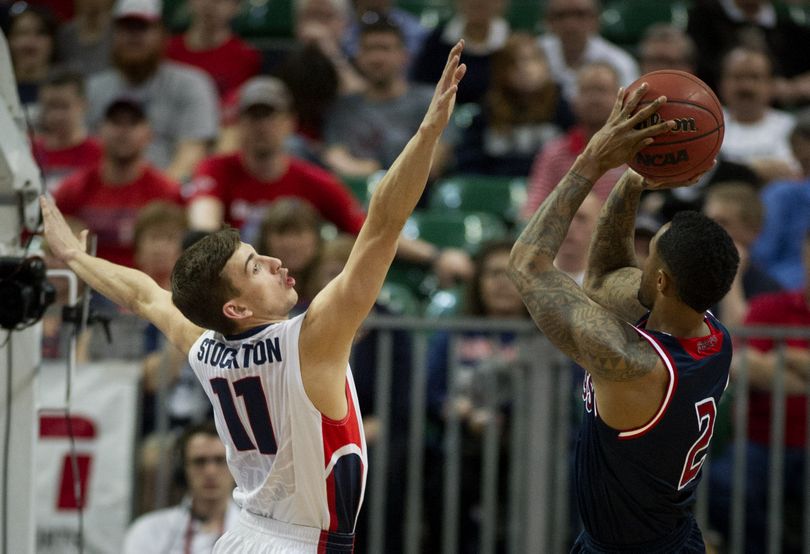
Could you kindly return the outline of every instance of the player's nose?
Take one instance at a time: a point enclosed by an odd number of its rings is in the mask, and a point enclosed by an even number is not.
[[[280,259],[272,257],[267,257],[269,267],[273,273],[277,272],[282,266],[282,263]]]

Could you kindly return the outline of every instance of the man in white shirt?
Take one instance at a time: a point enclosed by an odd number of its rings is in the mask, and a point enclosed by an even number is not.
[[[213,423],[208,422],[189,427],[178,440],[178,453],[180,464],[187,486],[187,494],[182,503],[176,506],[148,513],[138,518],[126,532],[123,554],[141,554],[149,552],[159,552],[167,554],[210,554],[218,538],[234,524],[239,513],[239,509],[232,499],[234,483],[227,466],[225,446],[219,438]]]
[[[638,65],[631,55],[598,35],[599,23],[599,7],[598,0],[549,0],[545,14],[545,23],[549,32],[538,39],[546,52],[554,79],[562,86],[564,96],[570,103],[576,94],[576,75],[579,68],[587,63],[601,61],[613,65],[620,77],[620,86],[627,86],[639,77]]]
[[[765,52],[749,48],[739,47],[728,52],[723,61],[719,90],[721,99],[724,103],[725,134],[721,152],[728,160],[749,165],[766,182],[780,178],[791,178],[797,175],[798,165],[791,151],[789,137],[796,121],[791,114],[771,107],[773,84],[772,64]]]

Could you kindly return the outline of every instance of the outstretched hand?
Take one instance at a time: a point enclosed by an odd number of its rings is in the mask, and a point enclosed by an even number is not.
[[[73,233],[65,219],[52,200],[42,195],[39,200],[43,218],[45,239],[53,255],[62,261],[66,263],[72,260],[80,253],[86,251],[87,238],[88,230],[83,230],[77,238]]]
[[[460,64],[460,57],[464,47],[463,39],[458,41],[449,53],[447,62],[442,74],[436,86],[433,97],[422,123],[421,128],[426,131],[438,134],[442,132],[449,122],[455,103],[458,86],[466,71],[466,64]]]
[[[666,97],[660,96],[634,114],[635,110],[649,87],[645,82],[625,100],[624,88],[620,88],[611,113],[606,123],[590,140],[583,153],[595,161],[603,172],[628,162],[642,149],[654,142],[654,137],[674,128],[675,121],[665,121],[642,128],[636,128],[639,124],[651,118],[666,101]]]

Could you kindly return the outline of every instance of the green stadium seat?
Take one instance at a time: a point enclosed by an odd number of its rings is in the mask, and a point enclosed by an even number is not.
[[[512,0],[507,14],[507,18],[513,31],[522,31],[532,33],[537,33],[540,28],[540,22],[542,17],[542,13],[545,8],[545,2],[536,0]]]
[[[419,301],[410,288],[405,285],[396,282],[386,281],[383,286],[378,297],[378,303],[386,307],[393,315],[416,316],[421,315],[421,306]]]
[[[481,244],[493,240],[506,238],[508,234],[505,223],[497,216],[484,212],[438,211],[427,210],[414,212],[405,225],[403,233],[407,238],[425,240],[443,248],[451,247],[462,248],[473,254],[477,251]]]
[[[685,28],[687,21],[688,0],[617,0],[606,5],[601,14],[601,33],[606,39],[630,50],[634,50],[648,27],[656,23],[671,23],[681,28]]]
[[[341,182],[349,189],[358,201],[364,205],[367,205],[370,196],[368,192],[368,177],[341,175],[340,178]]]
[[[291,38],[293,34],[293,0],[251,0],[240,3],[240,10],[233,22],[234,32],[246,39],[273,38]],[[168,29],[172,32],[180,32],[188,26],[189,20],[189,14],[186,0],[164,0],[163,9],[163,19]]]
[[[463,311],[466,289],[462,286],[450,289],[442,289],[434,291],[430,296],[424,310],[424,315],[429,318],[434,318],[449,317],[458,315]]]
[[[419,299],[426,299],[434,287],[433,283],[429,280],[430,273],[426,267],[416,264],[395,259],[386,276],[386,283],[392,283],[406,287]]]
[[[514,223],[517,219],[521,208],[525,202],[526,196],[526,178],[499,177],[472,175],[457,175],[446,178],[435,184],[430,193],[429,206],[432,210],[483,212],[493,214],[509,224]]]

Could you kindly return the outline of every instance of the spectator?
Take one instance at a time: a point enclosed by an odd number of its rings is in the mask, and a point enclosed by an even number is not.
[[[141,419],[140,432],[143,437],[155,431],[157,426],[156,414],[158,390],[163,387],[165,391],[164,408],[167,412],[169,429],[177,430],[189,424],[201,422],[211,411],[204,392],[184,356],[170,344],[155,326],[150,324],[145,331],[143,369]],[[185,211],[181,206],[163,201],[153,201],[139,210],[134,229],[135,267],[147,274],[164,289],[170,290],[170,279],[172,268],[182,252],[187,232],[187,220]]]
[[[344,36],[344,48],[352,58],[356,55],[359,47],[360,31],[363,24],[370,23],[377,17],[381,15],[391,21],[401,29],[408,54],[409,61],[414,59],[418,53],[428,33],[428,29],[423,26],[417,16],[403,9],[396,6],[392,0],[353,0],[354,15]]]
[[[132,523],[124,537],[123,554],[140,554],[151,552],[198,554],[213,552],[215,543],[220,536],[236,524],[239,509],[232,499],[234,483],[227,466],[225,445],[220,441],[213,423],[204,423],[187,428],[177,443],[178,469],[187,487],[187,495],[179,505],[143,515]]]
[[[794,117],[788,113],[774,109],[769,106],[772,99],[772,67],[770,59],[764,52],[745,48],[735,48],[729,52],[723,60],[720,87],[720,96],[724,103],[725,134],[721,151],[729,160],[749,164],[765,182],[780,178],[790,178],[797,174],[797,164],[790,150],[789,135],[794,125]]]
[[[340,84],[339,90],[341,94],[350,94],[358,92],[365,88],[365,81],[352,64],[350,57],[343,45],[343,38],[352,16],[350,0],[295,0],[294,5],[294,29],[296,41],[300,44],[316,44],[322,52],[329,58],[337,72]]]
[[[803,176],[801,180],[792,181],[788,180],[773,183],[762,191],[761,197],[765,210],[765,219],[762,231],[752,249],[752,258],[765,268],[787,289],[797,289],[810,284],[804,280],[806,274],[803,267],[800,237],[804,236],[810,228],[810,109],[806,109],[797,116],[797,122],[791,134],[790,140],[793,153],[801,164]]]
[[[79,73],[63,71],[54,73],[41,85],[39,92],[40,115],[33,146],[35,156],[43,172],[47,191],[53,192],[57,185],[75,171],[98,164],[102,156],[101,147],[96,139],[89,136],[85,121],[87,107],[84,80]]]
[[[295,117],[289,92],[283,82],[273,77],[257,77],[247,82],[241,90],[239,101],[240,113],[238,126],[240,150],[235,153],[211,157],[201,164],[194,179],[188,188],[190,225],[193,229],[214,230],[226,223],[241,230],[245,242],[255,242],[265,207],[281,196],[295,196],[310,202],[324,219],[336,225],[340,230],[356,235],[365,218],[362,208],[346,187],[324,170],[287,154],[284,148],[285,142],[295,128]],[[431,265],[443,284],[451,283],[457,278],[468,278],[470,270],[469,259],[464,253],[455,249],[441,250],[425,241],[401,239],[398,254],[409,261]]]
[[[613,66],[602,62],[588,63],[579,70],[577,92],[572,105],[576,119],[576,126],[572,128],[564,135],[548,142],[535,158],[529,178],[527,201],[520,216],[525,219],[529,218],[567,172],[590,139],[604,124],[612,110],[619,84],[619,77]],[[622,166],[607,172],[594,186],[593,191],[603,202],[627,166]]]
[[[38,90],[40,85],[47,77],[56,59],[56,44],[57,22],[47,9],[22,2],[17,2],[11,6],[7,30],[8,44],[17,83],[17,89],[20,99],[30,121],[36,121],[38,117]]]
[[[653,71],[671,69],[683,71],[695,74],[697,59],[697,51],[694,41],[683,31],[674,25],[663,23],[657,23],[647,28],[639,44],[639,57],[640,73],[643,75]]]
[[[561,245],[553,264],[582,286],[587,266],[587,259],[590,242],[594,233],[603,201],[593,193],[589,193],[582,203],[574,216],[566,236]]]
[[[54,197],[57,204],[64,214],[78,218],[97,236],[97,254],[113,262],[133,267],[134,262],[134,223],[139,209],[153,200],[180,201],[179,189],[177,185],[152,166],[145,158],[146,149],[151,139],[152,132],[142,105],[130,99],[118,98],[105,109],[99,135],[104,153],[99,164],[76,173],[64,181],[55,192]]]
[[[324,125],[329,111],[338,97],[340,85],[338,72],[330,58],[325,55],[317,44],[311,43],[300,44],[288,54],[278,71],[278,76],[288,86],[293,98],[294,110],[297,115],[297,131],[288,143],[288,148],[291,154],[326,168],[322,158],[324,146]]]
[[[564,98],[572,102],[577,92],[577,71],[586,64],[598,61],[611,64],[617,72],[619,85],[627,86],[639,76],[638,66],[633,58],[623,50],[598,35],[600,5],[598,0],[549,0],[546,6],[545,19],[549,32],[540,37],[540,42],[548,56],[552,73],[556,81],[562,85]]]
[[[750,249],[762,228],[763,214],[763,207],[756,190],[746,183],[718,183],[708,190],[703,208],[704,214],[717,222],[725,229],[736,245],[740,259],[737,274],[730,290],[719,304],[712,309],[713,313],[731,328],[741,325],[748,310],[748,303],[752,298],[761,294],[780,291],[781,287],[765,270],[750,260]]]
[[[255,77],[242,87],[239,99],[239,152],[211,157],[203,161],[189,187],[190,202],[189,211],[191,228],[215,230],[224,222],[241,230],[244,241],[253,242],[257,238],[260,224],[269,203],[282,196],[295,196],[309,201],[318,211],[323,218],[333,223],[342,230],[356,235],[364,219],[362,209],[347,189],[330,174],[306,162],[289,156],[284,149],[285,142],[296,127],[291,96],[285,85],[278,79],[271,77]]]
[[[547,59],[544,52],[533,36],[526,33],[513,33],[502,48],[493,54],[491,64],[491,82],[480,113],[475,115],[463,134],[455,152],[456,164],[460,172],[499,175],[528,176],[533,159],[546,143],[566,131],[573,123],[573,115],[558,86],[552,79]]]
[[[411,66],[411,79],[416,82],[432,84],[438,80],[443,68],[443,62],[455,42],[462,38],[465,40],[465,48],[460,61],[468,66],[467,74],[458,91],[457,103],[481,102],[489,87],[491,57],[493,53],[503,47],[510,33],[509,23],[503,18],[507,3],[507,0],[456,0],[456,13],[449,21],[437,27],[427,36],[417,57]]]
[[[303,312],[320,288],[313,285],[314,274],[322,244],[321,235],[321,220],[319,214],[309,202],[296,198],[287,197],[279,199],[270,204],[262,221],[260,233],[255,248],[260,255],[271,255],[283,260],[291,276],[295,278],[298,295],[298,303],[291,312],[296,315]]]
[[[401,30],[392,22],[384,18],[379,18],[373,22],[362,26],[356,64],[369,85],[364,92],[340,97],[326,119],[324,161],[331,170],[340,175],[366,177],[381,169],[387,169],[417,130],[421,115],[425,112],[433,94],[430,87],[419,85],[410,85],[406,79],[405,70],[408,56]]]
[[[433,424],[441,427],[451,409],[463,422],[461,465],[461,506],[467,507],[461,515],[459,552],[478,552],[479,522],[476,513],[480,508],[480,485],[482,429],[491,424],[498,425],[501,436],[508,436],[507,411],[502,409],[510,394],[504,386],[497,386],[505,380],[499,374],[510,369],[518,361],[516,334],[509,332],[500,333],[471,331],[458,334],[454,343],[455,352],[451,352],[451,333],[440,330],[430,339],[428,350],[428,412]],[[528,314],[518,292],[507,276],[507,269],[512,241],[499,241],[483,245],[475,260],[475,273],[470,282],[464,316],[491,319],[509,319],[528,318]],[[428,518],[436,522],[430,539],[438,542],[441,535],[436,501],[428,505]],[[432,443],[427,454],[436,458],[429,461],[439,466],[444,460],[440,443]],[[442,472],[436,471],[429,479],[428,490],[442,491]],[[450,359],[456,359],[458,364],[453,383],[449,381]],[[504,459],[499,467],[509,467]]]
[[[102,110],[113,99],[125,94],[143,103],[154,133],[147,154],[148,159],[171,178],[181,182],[188,177],[217,136],[219,118],[216,91],[209,76],[198,69],[163,60],[164,37],[159,0],[119,0],[114,12],[112,68],[93,75],[88,79],[89,119],[90,129],[95,129],[102,119]]]
[[[768,480],[762,477],[770,472],[771,393],[777,367],[784,363],[783,374],[786,399],[783,470],[783,498],[786,505],[786,525],[796,524],[794,529],[782,535],[786,542],[781,551],[792,554],[801,552],[802,523],[803,488],[795,485],[802,481],[805,462],[808,382],[810,378],[810,342],[806,339],[787,338],[783,361],[777,353],[772,338],[750,338],[741,355],[736,353],[732,371],[737,373],[745,362],[750,386],[749,396],[748,441],[745,458],[745,540],[746,552],[766,552],[769,500]],[[752,300],[744,324],[755,326],[810,327],[810,288],[762,295]],[[710,514],[714,527],[728,537],[730,522],[734,449],[728,449],[720,459],[714,459],[710,467],[711,477]],[[802,241],[806,278],[810,284],[810,233]],[[809,524],[805,513],[804,525]]]
[[[75,0],[75,13],[73,18],[60,26],[58,34],[59,53],[64,63],[73,70],[81,72],[85,75],[90,75],[109,68],[112,46],[112,10],[115,0]]]
[[[720,78],[721,61],[729,51],[739,46],[744,46],[767,50],[774,63],[774,99],[786,106],[806,103],[810,98],[810,62],[803,48],[796,46],[810,43],[810,29],[791,20],[788,10],[776,9],[775,3],[769,0],[703,0],[694,3],[689,12],[687,31],[697,45],[700,56],[698,62],[698,76],[715,88]]]
[[[191,20],[189,28],[183,33],[171,37],[167,44],[166,57],[171,60],[196,67],[206,72],[214,80],[221,102],[236,92],[241,85],[250,78],[258,74],[261,67],[261,56],[259,51],[233,34],[230,26],[231,20],[237,15],[241,0],[188,0],[188,6]]]

